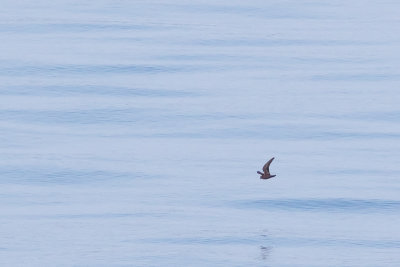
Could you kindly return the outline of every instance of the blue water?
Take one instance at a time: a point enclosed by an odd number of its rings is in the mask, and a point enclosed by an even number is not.
[[[297,266],[308,267],[341,266],[399,266],[400,262],[400,71],[398,1],[226,1],[91,1],[2,1],[0,23],[0,266]],[[261,181],[256,173],[274,155],[271,171],[277,177]]]

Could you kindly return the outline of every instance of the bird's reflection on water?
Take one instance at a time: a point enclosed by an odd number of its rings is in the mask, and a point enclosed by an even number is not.
[[[261,258],[264,261],[268,259],[271,253],[272,249],[272,247],[268,246],[260,246]]]
[[[270,243],[268,232],[268,230],[264,230],[261,232],[263,232],[260,236],[262,240],[262,245],[259,246],[260,250],[260,257],[262,261],[267,261],[269,258],[272,251],[272,246],[266,244]]]

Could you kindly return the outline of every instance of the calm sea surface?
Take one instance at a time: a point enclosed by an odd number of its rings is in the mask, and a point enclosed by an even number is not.
[[[399,1],[257,1],[176,1],[64,1],[18,1],[4,0],[0,9],[0,266],[232,266],[291,267],[360,266],[365,267],[400,266],[400,36]],[[260,180],[256,172],[274,155],[271,173],[278,175],[270,180]]]

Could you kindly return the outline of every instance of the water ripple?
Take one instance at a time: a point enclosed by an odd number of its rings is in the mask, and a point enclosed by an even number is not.
[[[46,185],[57,184],[77,184],[97,182],[112,180],[131,179],[137,177],[143,177],[145,174],[109,171],[95,170],[89,170],[59,169],[38,168],[4,167],[0,169],[0,184],[42,184]]]
[[[138,88],[128,87],[109,86],[93,85],[77,85],[68,85],[40,86],[13,86],[1,89],[0,95],[35,95],[58,96],[81,95],[103,95],[118,96],[129,97],[133,96],[154,97],[181,97],[196,96],[200,94],[193,92],[165,89]]]
[[[359,213],[382,212],[400,212],[400,201],[396,200],[366,199],[356,199],[334,198],[329,198],[327,199],[273,199],[250,201],[244,201],[236,204],[237,207],[242,208],[249,208],[269,210],[299,211],[304,212],[352,212]]]
[[[93,31],[97,32],[102,31],[140,31],[147,30],[164,29],[172,27],[167,25],[153,24],[154,25],[146,24],[147,25],[141,24],[115,23],[53,23],[44,23],[14,24],[10,24],[0,23],[0,32],[18,32],[22,33],[26,32],[31,33],[37,33],[60,32],[86,32]]]
[[[400,248],[400,240],[376,240],[372,239],[370,240],[366,239],[334,238],[328,238],[306,237],[292,237],[275,237],[270,239],[270,242],[276,245],[283,246],[308,246],[319,247],[323,246],[338,247],[338,246],[345,247],[384,248]]]
[[[39,75],[59,75],[64,74],[77,75],[88,74],[101,75],[102,73],[113,74],[151,74],[168,73],[185,72],[197,70],[197,67],[182,65],[167,66],[161,65],[112,65],[73,65],[34,65],[14,66],[2,68],[0,71],[0,76],[16,76]]]

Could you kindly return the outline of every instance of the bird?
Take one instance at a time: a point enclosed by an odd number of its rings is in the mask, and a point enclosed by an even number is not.
[[[264,173],[263,173],[259,171],[256,172],[259,174],[260,174],[260,179],[269,179],[274,177],[277,175],[271,175],[269,171],[269,167],[272,162],[274,159],[274,157],[272,158],[268,161],[266,163],[263,167],[263,169]]]

